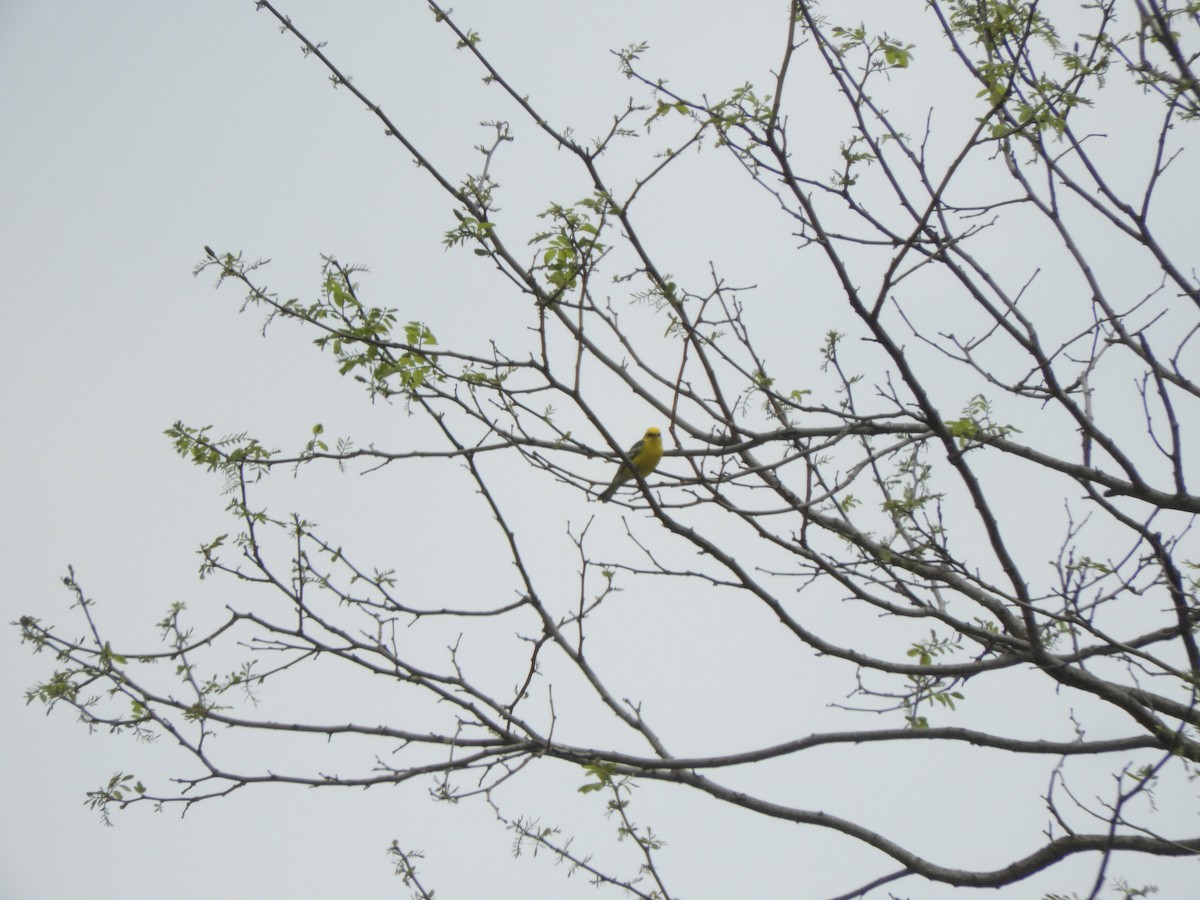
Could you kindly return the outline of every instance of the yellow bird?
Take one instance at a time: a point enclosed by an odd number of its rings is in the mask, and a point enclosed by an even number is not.
[[[661,433],[658,428],[649,427],[642,438],[628,450],[626,456],[639,476],[644,478],[655,470],[663,455],[663,446]],[[634,474],[628,466],[622,463],[608,488],[598,496],[601,502],[609,502],[619,487],[633,478]]]

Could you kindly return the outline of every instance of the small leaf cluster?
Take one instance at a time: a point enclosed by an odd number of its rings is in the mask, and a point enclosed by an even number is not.
[[[459,224],[445,232],[443,236],[443,243],[447,249],[456,246],[464,246],[470,244],[475,244],[474,253],[479,256],[487,256],[492,252],[486,241],[492,236],[495,223],[478,219],[453,210]]]
[[[833,26],[830,33],[840,41],[837,48],[839,53],[844,54],[859,48],[868,48],[866,71],[875,71],[897,68],[907,68],[913,60],[913,44],[905,44],[885,34],[871,39],[863,25],[852,28]]]
[[[190,459],[193,464],[206,467],[210,472],[219,470],[227,472],[244,467],[252,469],[259,468],[265,470],[266,464],[274,455],[276,451],[268,450],[244,432],[213,439],[210,434],[212,426],[194,428],[177,421],[163,433],[171,438],[176,452],[183,458]]]
[[[950,434],[963,449],[973,442],[980,442],[993,437],[1004,437],[1013,433],[1020,433],[1020,429],[1010,424],[1001,425],[993,421],[990,401],[983,394],[974,396],[963,409],[961,419],[949,420],[944,423]]]
[[[126,802],[126,796],[128,792],[133,792],[140,796],[146,793],[146,787],[131,774],[118,772],[111,777],[106,785],[97,790],[88,793],[87,807],[100,811],[102,819],[106,825],[111,825],[107,807],[113,803],[122,804]]]
[[[928,717],[919,713],[919,707],[925,703],[932,702],[950,710],[956,709],[956,702],[964,699],[964,694],[952,688],[955,682],[935,675],[908,675],[910,692],[903,700],[908,726],[915,729],[925,729],[929,727]],[[911,658],[916,658],[921,666],[930,666],[936,658],[951,653],[957,649],[962,637],[956,634],[953,638],[939,638],[932,631],[928,639],[915,642],[906,653]]]
[[[530,239],[529,244],[540,248],[540,262],[533,267],[533,271],[540,272],[551,289],[553,300],[576,288],[580,276],[589,270],[606,248],[598,239],[603,222],[603,217],[612,207],[611,201],[602,196],[582,200],[569,207],[553,204],[538,217],[552,221],[554,227],[536,234]],[[599,213],[601,225],[594,223],[591,213]]]

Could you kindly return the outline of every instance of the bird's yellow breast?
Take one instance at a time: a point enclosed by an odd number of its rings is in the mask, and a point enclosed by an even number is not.
[[[642,440],[640,450],[632,460],[640,476],[644,477],[654,471],[663,456],[663,446],[661,432],[656,428],[648,428]]]

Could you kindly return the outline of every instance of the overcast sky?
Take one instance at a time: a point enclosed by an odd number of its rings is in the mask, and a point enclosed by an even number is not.
[[[3,424],[3,622],[28,613],[78,629],[60,580],[70,564],[107,622],[155,647],[155,624],[172,602],[222,605],[195,577],[197,545],[230,528],[216,479],[177,459],[162,432],[177,419],[225,433],[249,428],[273,446],[300,444],[317,421],[331,432],[402,444],[412,426],[398,409],[385,417],[293,328],[275,327],[264,340],[258,313],[240,314],[238,292],[191,275],[206,246],[273,260],[263,277],[284,296],[314,296],[323,252],[369,266],[373,302],[401,307],[400,318],[435,317],[441,304],[460,333],[524,327],[495,315],[497,282],[465,253],[443,253],[441,234],[453,224],[443,197],[369,115],[248,0],[193,3],[4,0],[0,5],[0,256],[4,273],[0,413]],[[483,809],[433,804],[423,784],[361,792],[264,788],[178,813],[131,809],[107,829],[83,800],[117,769],[146,779],[178,774],[180,756],[82,728],[69,713],[24,705],[21,692],[51,670],[52,660],[32,656],[11,628],[0,646],[0,759],[6,810],[0,829],[0,896],[8,900],[54,897],[407,897],[383,852],[393,838],[428,851],[427,880],[444,897],[511,896],[494,890],[515,865],[526,897],[592,896],[595,890],[544,859],[510,861],[510,839]],[[480,32],[495,63],[549,115],[587,135],[600,132],[631,91],[608,50],[646,39],[653,66],[693,94],[717,94],[748,79],[764,84],[782,44],[782,3],[608,1],[598,4],[459,0],[455,18]],[[453,175],[475,168],[482,120],[515,114],[479,84],[479,73],[417,0],[334,4],[281,0],[281,7],[373,96]],[[760,783],[798,778],[811,788],[804,802],[851,818],[868,807],[872,825],[942,862],[985,867],[1034,849],[1043,815],[1007,808],[1007,784],[956,784],[937,756],[896,753],[870,777],[846,784],[835,753],[808,756],[802,774],[765,766]],[[644,788],[672,851],[683,897],[730,896],[712,883],[738,884],[740,896],[805,897],[852,888],[859,878],[827,866],[837,853],[883,872],[894,867],[830,834],[762,822],[679,789]],[[390,474],[373,481],[356,476],[312,484],[314,517],[346,528],[347,539],[383,556],[392,549],[376,527],[354,533],[357,512],[389,490],[410,509],[430,509],[447,498],[433,487]],[[769,267],[791,244],[785,227],[757,237],[748,224],[737,246],[666,210],[682,272],[698,275],[723,254],[764,285],[794,277]],[[973,792],[960,835],[932,847],[909,830],[922,816],[910,797],[883,806],[900,770],[935,793],[949,781]],[[448,546],[470,528],[447,511],[418,553],[429,588],[476,576]],[[514,214],[530,216],[557,196],[553,154],[504,172],[514,188],[503,200]],[[1196,868],[1134,860],[1120,871],[1160,884],[1165,898],[1186,896]],[[748,220],[772,207],[764,197],[737,201],[731,181],[706,183],[704,201]],[[530,808],[576,813],[578,773],[563,773]],[[809,732],[801,699],[772,722],[780,740]],[[1091,870],[1081,864],[1013,893],[1082,888],[1068,878]],[[589,837],[601,848],[614,832],[597,803]],[[895,890],[924,898],[949,894],[913,880]],[[613,428],[635,437],[648,424],[640,413]],[[1019,834],[1009,850],[989,854],[1010,822]],[[635,633],[626,646],[632,659],[654,656]],[[706,703],[689,696],[689,715],[702,719]],[[318,702],[342,703],[334,684]],[[724,677],[714,671],[710,696],[719,695]],[[805,872],[819,869],[824,883],[808,884]]]

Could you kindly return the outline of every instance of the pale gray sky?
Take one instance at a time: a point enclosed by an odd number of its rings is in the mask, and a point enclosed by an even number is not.
[[[379,302],[466,338],[525,327],[495,314],[505,286],[467,253],[443,253],[440,236],[453,222],[443,197],[366,112],[248,0],[192,3],[9,0],[0,5],[0,253],[5,275],[0,407],[4,427],[3,622],[29,613],[79,629],[59,580],[70,563],[106,623],[157,648],[155,624],[173,601],[184,600],[200,619],[219,613],[229,587],[196,581],[196,546],[231,527],[215,479],[176,458],[162,431],[177,419],[225,433],[249,429],[273,446],[301,444],[316,421],[331,434],[403,446],[426,426],[368,402],[297,329],[276,325],[263,340],[258,313],[239,315],[240,294],[190,274],[206,245],[273,260],[263,278],[284,296],[314,296],[322,252],[370,267],[365,284]],[[361,792],[258,788],[178,814],[129,810],[107,829],[82,801],[117,769],[163,780],[187,764],[178,753],[83,729],[66,711],[47,717],[20,694],[53,666],[19,645],[11,628],[0,651],[0,758],[6,813],[0,826],[0,896],[12,900],[52,897],[407,897],[383,852],[393,838],[430,853],[421,875],[442,896],[592,897],[595,889],[545,859],[510,860],[510,838],[481,806],[432,804],[423,783]],[[782,44],[781,4],[618,0],[601,4],[459,1],[455,18],[480,32],[493,61],[553,119],[598,134],[632,90],[608,50],[649,40],[648,66],[691,94],[717,95],[748,79],[765,85]],[[519,142],[500,156],[505,208],[515,220],[580,195],[544,147],[418,2],[282,2],[281,6],[454,177],[475,169],[481,119],[513,118]],[[807,755],[799,770],[780,763],[727,777],[808,807],[856,818],[943,863],[985,868],[1037,847],[1046,815],[1031,804],[1048,770],[1032,764],[1021,787],[988,780],[986,763],[960,773],[936,753],[891,750],[870,766],[843,767],[844,750]],[[813,660],[772,659],[773,632],[748,625],[745,639],[720,631],[721,601],[699,598],[680,621],[680,647],[715,661],[704,685],[672,683],[668,669],[643,690],[663,631],[638,625],[679,611],[633,606],[655,589],[628,584],[631,626],[612,641],[631,663],[623,687],[678,713],[676,737],[696,737],[702,750],[740,750],[741,727],[778,741],[820,729],[823,703],[802,691]],[[810,897],[842,891],[896,866],[833,834],[763,821],[677,789],[650,784],[639,791],[646,819],[670,842],[665,857],[681,897]],[[381,565],[404,565],[422,591],[484,591],[489,570],[463,565],[458,545],[477,509],[463,484],[387,471],[373,478],[312,476],[296,504]],[[728,177],[663,195],[659,238],[678,275],[702,279],[711,259],[766,294],[797,279],[786,226],[754,231],[774,207],[730,166]],[[581,774],[561,767],[514,809],[565,824],[603,858],[621,854],[597,801],[577,796]],[[1195,865],[1123,858],[1119,871],[1182,898],[1195,882]],[[439,508],[445,517],[397,548],[384,524],[360,521],[381,504],[402,510]],[[1003,896],[1082,888],[1091,866],[1081,861]],[[564,493],[537,514],[552,520],[565,554],[564,524],[586,521],[578,497]],[[339,711],[368,703],[331,685],[313,685],[314,704]],[[950,892],[908,879],[894,888],[899,896],[935,898]],[[751,657],[735,679],[718,665],[733,643]],[[730,227],[715,233],[686,203],[717,210]],[[614,517],[597,528],[600,547],[616,547],[622,530]],[[279,768],[300,767],[310,751],[280,746]],[[1029,729],[1058,729],[1070,705],[1064,702]],[[702,725],[719,705],[731,728],[712,735]],[[954,723],[988,715],[986,695]],[[765,335],[779,359],[795,340]],[[745,684],[762,686],[763,701],[741,701]],[[510,877],[521,879],[520,894],[496,889]],[[814,360],[819,331],[800,342]],[[620,432],[641,433],[644,411]]]

